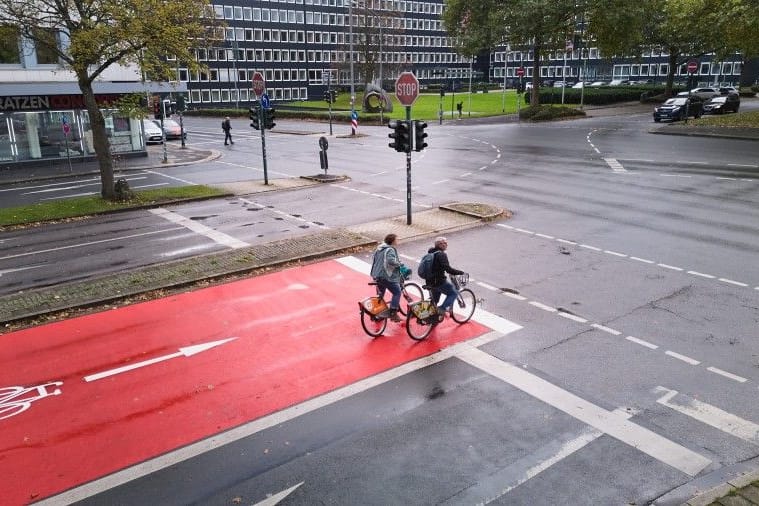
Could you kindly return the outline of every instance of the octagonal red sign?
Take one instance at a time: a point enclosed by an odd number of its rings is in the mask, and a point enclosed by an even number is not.
[[[252,85],[255,95],[260,96],[264,93],[265,89],[265,81],[263,75],[259,72],[255,72],[252,79]]]
[[[396,81],[395,88],[396,99],[404,106],[411,106],[417,99],[419,92],[419,82],[415,75],[411,72],[402,72]]]

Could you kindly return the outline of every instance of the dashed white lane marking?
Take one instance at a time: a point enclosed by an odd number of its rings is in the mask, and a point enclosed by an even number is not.
[[[642,258],[611,250],[605,249],[587,244],[579,243],[550,235],[505,224],[498,224],[499,227],[529,235],[559,242],[565,244],[575,245],[581,248],[593,251],[600,252],[620,258],[628,258],[634,261],[647,264],[655,264],[660,267],[666,269],[679,272],[686,271],[688,274],[706,279],[715,280],[735,286],[740,287],[751,287],[748,283],[741,281],[692,270],[686,270],[683,268],[663,263],[658,263],[653,260]],[[759,285],[753,289],[759,290]]]
[[[324,225],[315,223],[307,220],[301,217],[294,216],[291,214],[272,208],[262,205],[250,200],[243,198],[239,198],[240,201],[249,204],[281,216],[285,218],[306,224],[313,227],[320,228],[328,231],[331,227]]]
[[[431,184],[433,185],[445,183],[451,181],[448,179],[442,179],[444,180],[439,180],[432,183]]]
[[[597,329],[608,333],[616,336],[621,335],[621,332],[620,332],[616,330],[596,323],[595,323],[591,325],[591,326]]]
[[[659,346],[644,340],[637,338],[633,336],[626,336],[626,338],[625,339],[632,342],[654,350],[658,349],[660,347]]]
[[[748,381],[746,378],[733,374],[715,367],[709,366],[711,367],[707,367],[707,370],[714,373],[725,377],[731,379],[740,383],[744,383]]]
[[[461,348],[456,357],[521,390],[532,396],[605,433],[690,476],[695,476],[711,463],[709,459],[628,420],[589,402],[584,399],[514,365],[505,362],[479,349],[470,346]]]
[[[182,226],[196,233],[206,237],[221,245],[234,249],[250,246],[250,244],[224,233],[190,219],[177,213],[161,208],[149,209],[149,212],[172,222]]]
[[[347,186],[338,184],[332,184],[331,186],[336,188],[366,195],[371,196],[385,200],[389,200],[395,202],[406,203],[405,198],[401,199],[375,193],[373,193],[363,190],[361,190]],[[433,207],[432,205],[415,202],[412,204],[417,207],[425,208],[425,209]],[[404,187],[403,189],[399,189],[399,191],[405,194],[406,188]],[[418,187],[412,187],[412,190],[416,190]]]
[[[700,361],[694,359],[684,355],[669,350],[665,351],[665,355],[667,355],[687,363],[691,365],[699,365]]]
[[[744,419],[701,401],[680,394],[679,396],[682,402],[672,402],[674,398],[678,396],[678,392],[658,385],[654,390],[654,393],[663,393],[663,396],[657,399],[657,403],[661,404],[722,431],[748,442],[759,445],[759,425]]]
[[[565,318],[581,323],[587,323],[588,321],[587,319],[562,311],[558,311],[558,315]]]
[[[536,301],[529,301],[529,304],[545,311],[552,312],[557,312],[557,309]]]

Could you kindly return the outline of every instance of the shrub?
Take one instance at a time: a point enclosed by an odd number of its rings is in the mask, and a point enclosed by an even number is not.
[[[560,106],[539,105],[528,107],[520,111],[520,118],[525,120],[536,121],[546,121],[571,117],[580,116],[585,116],[585,112],[570,107]]]

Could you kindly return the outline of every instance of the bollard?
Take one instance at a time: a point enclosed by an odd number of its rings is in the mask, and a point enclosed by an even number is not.
[[[319,138],[319,144],[320,150],[319,154],[321,167],[326,176],[328,169],[328,156],[327,158],[328,140],[323,136]]]

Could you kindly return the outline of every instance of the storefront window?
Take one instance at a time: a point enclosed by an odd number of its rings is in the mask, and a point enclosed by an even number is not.
[[[92,131],[87,111],[81,110],[60,110],[54,111],[16,112],[0,114],[0,160],[24,161],[85,156],[95,155]],[[107,131],[112,153],[121,153],[145,150],[139,121],[118,115],[116,111],[103,110]]]
[[[15,27],[5,25],[7,26],[0,26],[0,64],[20,64],[20,55],[19,44],[20,38],[18,29]]]

